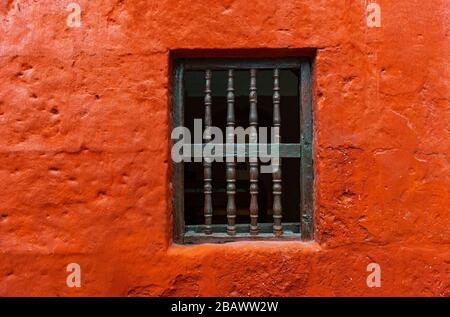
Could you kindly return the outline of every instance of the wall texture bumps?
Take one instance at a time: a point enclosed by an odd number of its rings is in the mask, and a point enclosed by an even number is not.
[[[445,0],[422,1],[418,0],[378,1],[381,7],[381,27],[369,28],[366,24],[366,1],[354,0],[221,0],[196,1],[166,0],[136,0],[74,1],[81,6],[81,28],[66,26],[68,0],[6,0],[0,6],[0,295],[116,295],[120,296],[189,295],[421,295],[450,296],[450,149],[449,67],[449,3]],[[187,54],[194,49],[293,49],[316,48],[314,67],[315,207],[316,241],[311,243],[235,243],[223,245],[176,246],[171,244],[169,128],[170,91],[169,70],[171,52]],[[382,287],[370,288],[366,286],[367,264],[377,262],[382,270]],[[72,262],[81,264],[81,288],[66,287],[66,266]]]

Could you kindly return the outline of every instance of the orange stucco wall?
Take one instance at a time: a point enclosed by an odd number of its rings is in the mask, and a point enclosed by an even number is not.
[[[214,0],[192,1],[170,0],[72,0],[1,0],[0,11],[0,295],[134,295],[450,295],[450,165],[449,160],[450,130],[448,73],[449,47],[449,3],[445,0],[381,0],[381,27],[369,28],[366,23],[366,1],[354,0]],[[169,127],[170,93],[170,54],[189,54],[191,49],[213,49],[203,54],[229,54],[228,49],[262,49],[254,52],[300,52],[315,48],[314,77],[315,242],[262,242],[219,245],[177,246],[171,243]],[[66,266],[73,261],[81,265],[81,288],[66,287]],[[381,266],[381,288],[369,288],[366,284],[368,263],[375,262]],[[81,28],[68,27],[66,6],[71,1],[81,6]]]

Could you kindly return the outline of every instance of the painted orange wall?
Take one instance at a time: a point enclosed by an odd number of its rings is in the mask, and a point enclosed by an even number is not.
[[[0,248],[0,295],[115,295],[119,296],[190,295],[427,295],[450,296],[450,160],[449,71],[449,8],[447,0],[377,0],[381,7],[381,27],[369,28],[366,23],[366,2],[361,0],[207,0],[199,1],[163,0],[66,0],[7,0],[0,3]],[[262,242],[219,245],[179,246],[171,244],[169,125],[170,94],[169,69],[171,53],[188,54],[190,49],[317,49],[314,62],[315,243],[288,242]],[[66,287],[66,266],[73,261],[81,265],[81,288]],[[66,27],[68,2],[78,3],[81,8],[81,28]],[[382,283],[378,289],[366,286],[368,263],[380,264]]]

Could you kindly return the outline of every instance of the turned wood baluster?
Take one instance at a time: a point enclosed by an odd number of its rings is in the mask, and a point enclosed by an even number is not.
[[[235,202],[236,184],[236,170],[235,166],[234,156],[228,156],[226,162],[227,193],[227,218],[228,222],[227,227],[227,235],[236,235],[236,228],[235,224],[236,216],[236,206]],[[234,147],[234,128],[235,124],[234,103],[233,71],[231,68],[228,72],[227,101],[227,125],[226,138],[227,145]]]
[[[211,162],[206,156],[203,161],[204,169],[204,209],[205,225],[204,234],[212,234],[212,179]],[[206,70],[205,75],[205,95],[204,99],[205,109],[205,136],[204,134],[205,143],[208,143],[211,139],[210,127],[212,123],[211,108],[212,99],[211,94],[211,79],[212,75],[211,70]]]
[[[258,235],[258,157],[255,155],[250,155],[249,159],[250,189],[251,200],[250,203],[250,235]],[[257,127],[258,123],[257,108],[256,76],[256,69],[250,69],[250,80],[249,97],[250,105],[249,118],[250,132],[249,143],[255,146],[258,141]]]
[[[273,171],[272,175],[273,181],[273,216],[274,220],[273,227],[273,234],[278,237],[282,235],[282,225],[281,221],[282,217],[282,207],[281,198],[282,190],[281,167],[281,158],[277,157],[272,159],[272,163]],[[273,114],[274,136],[274,143],[279,144],[281,141],[280,127],[281,123],[280,106],[280,100],[279,73],[279,69],[275,68],[273,74]]]

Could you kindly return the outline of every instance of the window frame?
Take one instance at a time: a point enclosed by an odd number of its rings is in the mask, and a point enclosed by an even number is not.
[[[207,235],[190,231],[187,236],[185,221],[184,200],[184,162],[176,163],[171,160],[171,180],[170,185],[173,228],[172,237],[174,243],[182,244],[203,243],[218,243],[238,241],[270,240],[283,241],[296,240],[309,241],[314,239],[313,203],[314,183],[313,150],[313,134],[311,61],[309,57],[265,58],[244,58],[178,58],[171,61],[171,97],[170,124],[171,132],[175,127],[184,126],[184,93],[183,78],[185,70],[203,70],[207,69],[214,70],[245,69],[256,68],[254,69],[294,68],[299,70],[299,90],[300,158],[300,204],[299,208],[300,218],[300,224],[283,223],[283,227],[288,227],[293,225],[300,226],[298,234],[284,234],[279,237],[266,233],[261,233],[255,236],[249,235],[234,236],[220,235]],[[236,224],[238,232],[244,230],[249,224]],[[213,225],[221,230],[226,224]],[[169,153],[174,143],[171,139]],[[260,223],[259,225],[273,225],[270,223]],[[196,226],[191,224],[190,229]]]

